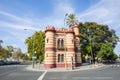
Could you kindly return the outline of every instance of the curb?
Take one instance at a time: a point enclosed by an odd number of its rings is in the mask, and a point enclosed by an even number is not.
[[[70,70],[65,70],[62,68],[58,68],[58,70],[54,70],[53,68],[51,69],[46,69],[42,70],[38,69],[32,69],[32,66],[31,65],[25,68],[28,70],[35,71],[42,71],[55,72],[70,72],[77,71],[90,70],[101,68],[105,67],[107,65],[102,65],[104,64],[100,65],[93,65],[85,66],[81,66],[77,69],[72,70],[68,69]],[[52,69],[53,69],[53,70],[52,71]],[[60,71],[60,69],[61,69],[61,70]]]

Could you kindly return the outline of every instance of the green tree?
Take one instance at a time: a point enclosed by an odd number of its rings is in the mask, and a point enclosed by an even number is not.
[[[0,60],[6,60],[8,57],[8,51],[6,49],[1,46],[1,43],[3,43],[3,40],[0,40],[0,56]]]
[[[21,54],[20,59],[23,59],[21,60],[25,61],[29,60],[29,57],[25,54]]]
[[[78,24],[78,20],[77,22],[76,18],[74,14],[69,14],[67,20],[66,24],[70,27]]]
[[[0,40],[0,49],[2,47],[1,44],[2,42],[3,44],[3,40]]]
[[[44,40],[45,33],[41,31],[37,32],[35,32],[32,36],[27,38],[25,41],[26,45],[27,45],[27,49],[31,59],[33,57],[31,56],[36,56],[36,59],[42,61],[43,61],[44,57],[44,52],[45,42],[45,38]]]
[[[103,60],[108,60],[112,59],[112,58],[114,54],[113,49],[114,49],[112,45],[108,43],[104,43],[106,44],[102,44],[101,48],[97,55],[97,57],[102,59]]]
[[[19,61],[20,57],[22,53],[22,52],[20,48],[16,48],[16,49],[12,54],[12,58]]]
[[[99,52],[101,47],[103,43],[110,43],[113,47],[114,48],[117,43],[118,39],[117,35],[116,35],[114,30],[110,30],[108,26],[106,25],[98,24],[95,22],[87,22],[83,23],[79,23],[79,29],[81,37],[80,41],[81,43],[81,51],[82,55],[87,54],[91,55],[90,50],[90,46],[92,46],[93,56],[95,57],[98,52]]]
[[[114,61],[119,57],[114,53],[113,49],[114,51],[114,48],[111,44],[107,43],[103,44],[102,44],[101,48],[97,55],[97,57],[101,59],[101,60]]]
[[[6,60],[8,57],[8,51],[6,49],[1,47],[0,50],[0,59],[2,60]]]
[[[119,58],[117,54],[114,54],[113,56],[113,60],[117,60],[115,59]]]
[[[8,55],[10,58],[12,55],[13,50],[14,52],[14,47],[11,45],[7,45],[7,47],[6,48],[9,54]]]

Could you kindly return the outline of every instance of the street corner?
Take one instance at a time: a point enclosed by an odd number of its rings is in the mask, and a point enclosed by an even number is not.
[[[87,70],[101,68],[107,66],[103,64],[92,64],[90,65],[85,65],[78,67],[70,68],[72,67],[68,68],[43,68],[45,67],[41,65],[39,66],[35,65],[33,69],[33,66],[32,65],[28,65],[26,68],[26,70],[35,71],[42,71],[55,72],[69,72],[76,71]]]

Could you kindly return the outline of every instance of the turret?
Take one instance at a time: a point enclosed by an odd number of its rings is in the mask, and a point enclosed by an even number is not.
[[[72,28],[75,34],[75,41],[76,43],[75,42],[76,48],[76,52],[80,52],[80,35],[78,26],[72,26]]]
[[[74,26],[70,27],[74,30],[75,36],[75,47],[76,45],[75,50],[76,54],[75,52],[76,60],[76,66],[77,66],[81,65],[82,61],[81,63],[81,59],[80,46],[80,38],[79,27],[77,26]]]
[[[55,28],[52,26],[48,26],[47,28],[46,26],[45,35],[45,62],[44,63],[46,68],[51,68],[55,67],[55,40],[54,42],[55,38]]]
[[[77,25],[75,26],[70,27],[72,28],[75,34],[75,36],[79,36],[79,27]]]
[[[75,65],[75,52],[74,39],[74,33],[73,29],[69,29],[67,30],[66,31],[66,44],[67,54],[66,52],[67,56],[66,54],[67,58],[67,63],[69,64],[73,63],[74,67]],[[68,66],[71,67],[71,65]],[[73,59],[72,61],[70,60]]]

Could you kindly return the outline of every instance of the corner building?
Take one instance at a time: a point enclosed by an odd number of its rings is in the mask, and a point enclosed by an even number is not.
[[[80,66],[82,62],[81,61],[80,45],[80,39],[79,30],[78,26],[72,26],[71,28],[67,29],[63,30],[65,29],[56,29],[52,26],[48,26],[47,28],[46,26],[45,35],[45,53],[44,64],[45,68],[56,68],[54,67],[58,68],[67,66],[65,67],[69,68],[71,67],[71,63],[74,67]]]

